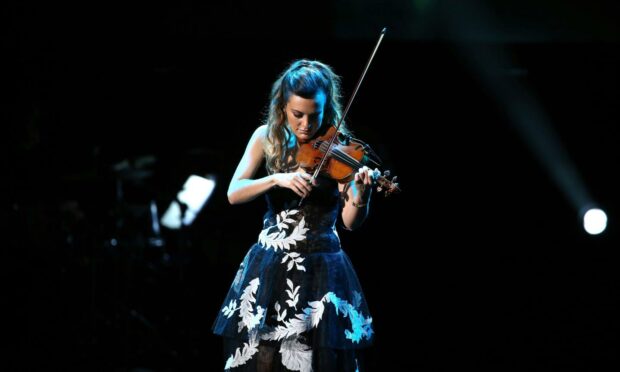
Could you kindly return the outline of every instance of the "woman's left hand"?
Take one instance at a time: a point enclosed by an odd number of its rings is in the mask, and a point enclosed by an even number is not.
[[[354,176],[353,189],[353,201],[357,204],[364,204],[368,202],[372,190],[373,178],[374,174],[379,170],[372,170],[366,166],[361,167],[358,171]]]

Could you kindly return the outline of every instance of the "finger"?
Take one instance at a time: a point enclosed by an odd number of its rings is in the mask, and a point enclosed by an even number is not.
[[[372,183],[372,177],[370,173],[368,167],[365,171],[365,184],[367,185],[371,185]]]
[[[304,197],[307,196],[312,189],[312,186],[306,178],[300,173],[298,177],[296,177],[296,185],[298,189],[302,192]]]
[[[293,176],[290,180],[289,185],[288,187],[294,192],[298,195],[302,197],[304,196],[300,189],[298,177],[297,175],[293,175]]]
[[[316,179],[314,179],[312,175],[308,173],[300,173],[302,177],[308,184],[312,184],[312,185],[316,183]]]
[[[303,180],[307,182],[309,182],[312,176],[310,174],[306,173],[298,173],[298,176]]]
[[[354,178],[355,183],[360,183],[361,181],[361,176],[359,172],[357,173],[355,173]]]
[[[295,193],[301,197],[306,197],[307,193],[304,189],[295,184],[293,184],[293,188],[292,188]]]
[[[299,179],[299,183],[300,187],[309,192],[312,190],[312,186],[308,177],[307,179],[303,174]]]
[[[358,170],[360,177],[361,183],[368,185],[369,183],[369,179],[368,168],[365,166],[364,166]]]

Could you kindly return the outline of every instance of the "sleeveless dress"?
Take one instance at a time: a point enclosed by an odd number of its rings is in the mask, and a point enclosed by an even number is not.
[[[361,363],[357,355],[359,349],[369,346],[373,337],[372,319],[357,276],[349,259],[341,247],[336,227],[341,201],[337,183],[329,179],[319,178],[319,183],[299,207],[299,196],[286,188],[274,188],[266,194],[268,209],[264,217],[263,227],[256,242],[249,250],[240,266],[213,326],[213,333],[224,337],[225,370],[240,371],[255,371],[264,356],[262,351],[272,349],[271,371],[360,371]]]

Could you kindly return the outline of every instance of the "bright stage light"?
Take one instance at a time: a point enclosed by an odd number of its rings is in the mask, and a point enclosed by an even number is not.
[[[592,235],[596,235],[602,233],[606,229],[607,223],[607,217],[604,211],[600,209],[594,208],[588,210],[583,217],[583,224],[584,228],[588,233]]]
[[[208,175],[206,178],[195,175],[191,175],[185,183],[182,190],[177,194],[177,198],[171,202],[167,210],[161,218],[161,224],[171,229],[179,229],[183,226],[189,226],[193,221],[211,196],[216,184],[215,177]]]

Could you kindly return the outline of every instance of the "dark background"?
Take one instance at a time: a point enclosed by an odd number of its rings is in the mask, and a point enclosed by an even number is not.
[[[329,63],[343,78],[344,97],[348,99],[383,27],[389,29],[347,118],[357,137],[369,142],[400,181],[403,192],[387,199],[375,194],[371,214],[361,230],[341,233],[343,245],[355,265],[373,314],[377,340],[366,361],[375,370],[452,370],[466,368],[493,370],[599,370],[604,363],[617,365],[618,297],[618,175],[618,4],[598,1],[576,6],[560,1],[363,1],[262,4],[258,2],[85,3],[12,1],[4,5],[5,74],[9,94],[4,127],[8,131],[6,239],[3,270],[9,358],[0,361],[3,370],[180,371],[219,370],[223,365],[219,340],[209,330],[241,259],[260,231],[263,200],[232,207],[225,201],[228,182],[251,134],[260,123],[272,80],[295,58],[313,58]],[[544,112],[546,124],[576,171],[568,182],[558,185],[525,139],[513,115],[493,87],[520,87]],[[218,181],[214,195],[191,226],[183,231],[162,230],[163,247],[152,243],[148,209],[152,201],[162,214],[189,174],[214,175]],[[590,236],[582,230],[578,206],[565,197],[582,182],[593,201],[607,210],[610,222],[604,235]],[[493,51],[485,63],[475,64],[481,50]]]

